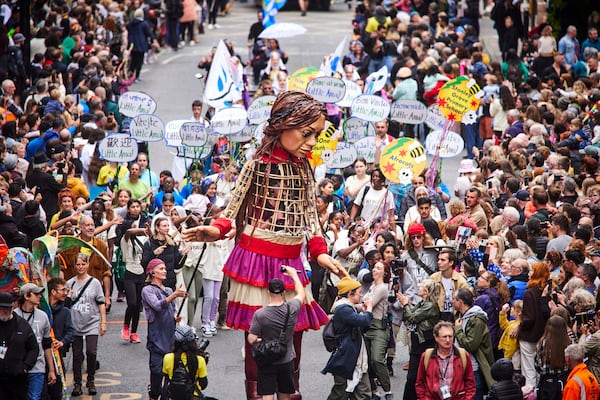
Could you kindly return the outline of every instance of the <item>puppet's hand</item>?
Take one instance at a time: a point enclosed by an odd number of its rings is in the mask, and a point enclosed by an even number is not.
[[[348,273],[342,265],[328,254],[325,253],[318,256],[317,259],[318,264],[325,268],[334,274],[341,278],[345,277],[349,277]]]
[[[201,226],[188,229],[182,231],[184,239],[187,242],[193,241],[206,242],[211,242],[216,241],[220,239],[221,234],[220,230],[216,227],[212,226]]]

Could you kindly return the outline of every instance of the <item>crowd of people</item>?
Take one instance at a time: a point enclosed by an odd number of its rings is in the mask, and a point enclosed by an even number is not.
[[[425,171],[407,184],[389,184],[379,166],[380,151],[397,136],[425,138],[430,130],[424,124],[404,125],[388,119],[375,123],[375,160],[359,158],[343,170],[318,169],[314,180],[306,159],[326,119],[342,126],[344,110],[329,104],[323,116],[321,104],[288,89],[287,55],[275,39],[260,39],[262,13],[247,35],[252,56],[247,65],[259,87],[255,95],[279,94],[261,144],[248,164],[227,154],[221,141],[208,162],[192,162],[180,183],[171,171],[151,171],[147,150],[127,165],[102,161],[97,145],[109,131],[125,131],[129,120],[119,113],[118,97],[140,78],[141,67],[163,43],[173,51],[193,43],[208,17],[207,29],[215,29],[220,2],[166,1],[162,20],[159,5],[132,3],[35,3],[32,12],[31,60],[23,60],[24,34],[11,32],[19,24],[13,15],[0,27],[2,87],[0,157],[0,233],[8,247],[31,248],[33,240],[49,231],[76,236],[90,245],[61,252],[61,273],[46,284],[51,319],[38,309],[43,288],[28,283],[19,288],[17,300],[0,292],[0,394],[16,399],[63,398],[62,377],[55,374],[53,352],[73,351],[73,395],[96,394],[97,342],[105,333],[112,300],[127,303],[120,337],[133,345],[141,343],[138,328],[142,308],[148,321],[150,399],[167,398],[179,362],[194,371],[195,396],[208,385],[205,359],[193,357],[197,335],[209,338],[230,327],[247,331],[245,366],[247,399],[274,394],[301,399],[299,383],[302,330],[321,328],[331,312],[339,344],[323,371],[335,375],[330,399],[394,398],[390,381],[399,374],[395,348],[406,344],[409,354],[404,398],[567,398],[598,398],[600,369],[598,308],[600,261],[600,113],[598,13],[591,14],[586,39],[579,43],[575,26],[564,27],[564,37],[555,37],[545,19],[520,3],[497,1],[489,11],[498,32],[501,62],[493,62],[479,41],[479,2],[469,1],[457,8],[454,2],[399,1],[394,4],[358,4],[352,20],[354,37],[343,59],[341,79],[364,86],[372,73],[387,65],[390,75],[379,95],[391,101],[416,100],[431,106],[443,84],[463,74],[475,79],[484,92],[476,124],[454,126],[465,139],[466,154],[459,167],[456,181],[426,184],[437,171]],[[256,367],[250,350],[267,335],[276,336],[286,326],[288,353],[275,368]],[[292,310],[294,330],[284,324],[286,303]],[[192,103],[194,119],[201,120],[202,101]],[[244,66],[229,40],[230,53]],[[209,56],[200,65],[210,70]]]

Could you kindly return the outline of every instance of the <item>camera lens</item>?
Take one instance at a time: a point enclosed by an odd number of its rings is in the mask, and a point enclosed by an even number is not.
[[[281,266],[280,271],[283,273],[287,272],[286,271],[286,267],[285,266]]]

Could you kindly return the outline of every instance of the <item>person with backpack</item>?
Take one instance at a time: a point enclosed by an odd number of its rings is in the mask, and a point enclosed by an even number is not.
[[[440,321],[434,326],[433,333],[436,344],[435,348],[427,350],[421,357],[418,369],[416,385],[417,398],[421,399],[440,400],[450,399],[473,400],[476,392],[474,373],[471,358],[465,350],[454,346],[454,329],[452,323],[445,321]]]
[[[366,298],[362,306],[363,312],[357,310],[357,305],[361,302],[362,292],[361,283],[349,277],[344,277],[337,284],[338,298],[333,307],[334,313],[329,323],[333,325],[333,333],[336,340],[335,347],[325,367],[320,373],[331,373],[334,378],[334,384],[327,400],[366,399],[371,399],[371,390],[368,372],[368,358],[362,335],[369,327],[373,318],[372,311],[373,303],[371,298]],[[326,339],[325,334],[328,330],[326,326],[324,330],[324,342]]]
[[[206,361],[201,355],[198,355],[197,340],[197,336],[192,327],[185,325],[181,325],[176,328],[174,336],[174,347],[173,352],[168,353],[164,356],[162,370],[167,382],[168,398],[172,400],[189,400],[202,399],[201,390],[206,388],[208,384]]]

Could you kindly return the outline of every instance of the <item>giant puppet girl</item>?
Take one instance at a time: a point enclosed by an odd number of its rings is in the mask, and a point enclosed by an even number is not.
[[[230,288],[227,315],[227,325],[235,329],[249,330],[254,312],[269,302],[267,285],[272,278],[280,278],[285,282],[286,293],[290,298],[294,296],[292,280],[281,273],[281,265],[288,265],[296,269],[304,286],[310,284],[300,257],[305,243],[311,258],[338,276],[346,276],[346,271],[328,255],[326,243],[323,238],[315,205],[315,182],[307,157],[324,128],[325,118],[322,105],[307,94],[299,92],[284,92],[278,96],[273,105],[268,123],[264,128],[264,138],[253,159],[247,162],[241,172],[229,204],[220,217],[209,226],[196,227],[183,232],[187,240],[212,241],[224,238],[232,228],[233,220],[236,228],[236,245],[224,267],[224,271],[230,278]],[[291,399],[302,399],[299,390],[299,369],[302,332],[308,329],[318,330],[329,319],[307,290],[307,299],[299,314],[293,340],[296,353],[294,381],[297,390]],[[245,353],[246,394],[248,399],[261,398],[256,395],[257,367],[251,355],[250,346],[246,340]]]

